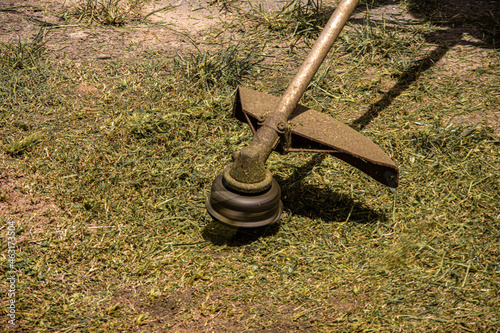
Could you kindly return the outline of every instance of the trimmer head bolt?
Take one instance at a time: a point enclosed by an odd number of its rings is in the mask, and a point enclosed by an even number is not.
[[[281,132],[285,131],[286,127],[287,127],[286,123],[282,122],[280,122],[279,124],[278,122],[277,129]]]

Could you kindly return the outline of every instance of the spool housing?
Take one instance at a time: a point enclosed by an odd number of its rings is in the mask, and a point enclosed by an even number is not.
[[[229,226],[237,228],[258,228],[276,223],[279,219],[283,209],[283,205],[280,199],[281,195],[281,190],[276,180],[272,179],[271,186],[267,190],[256,193],[244,193],[235,191],[226,185],[221,173],[215,179],[212,185],[210,198],[206,201],[206,207],[210,215],[217,220]]]

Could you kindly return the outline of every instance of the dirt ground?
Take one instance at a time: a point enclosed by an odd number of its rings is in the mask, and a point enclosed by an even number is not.
[[[205,18],[210,14],[206,9],[192,10],[200,7],[195,5],[195,1],[180,1],[174,9],[151,15],[147,24],[135,23],[125,29],[119,27],[85,26],[77,24],[65,24],[61,18],[72,8],[64,1],[29,0],[20,7],[15,1],[4,4],[3,8],[15,8],[10,11],[0,14],[0,39],[5,42],[13,39],[32,40],[37,34],[41,25],[45,25],[47,29],[46,37],[48,52],[56,58],[78,60],[90,59],[103,60],[117,58],[135,58],[142,57],[147,51],[172,54],[182,48],[185,43],[186,35],[195,35],[208,27],[216,18],[209,19]],[[156,2],[151,11],[171,5],[172,1]]]
[[[148,52],[170,56],[181,50],[192,47],[192,42],[200,43],[206,38],[203,32],[225,20],[233,14],[230,10],[225,10],[223,6],[209,6],[210,2],[195,0],[180,1],[164,0],[156,1],[142,11],[147,14],[154,12],[143,22],[137,21],[127,25],[126,28],[120,27],[92,25],[68,24],[63,20],[64,15],[68,15],[73,7],[67,0],[28,0],[21,4],[17,1],[7,1],[0,5],[0,41],[5,42],[15,40],[29,41],[34,39],[42,27],[46,28],[46,45],[51,55],[56,58],[78,60],[106,60],[120,58],[137,59],[146,56]],[[268,2],[263,6],[268,9],[273,5],[274,1]]]
[[[78,24],[65,22],[64,17],[69,15],[74,7],[73,1],[61,0],[31,0],[25,1],[5,0],[0,5],[0,41],[5,42],[19,39],[26,41],[33,40],[42,27],[46,28],[47,46],[51,54],[59,58],[82,59],[140,58],[150,51],[170,55],[190,44],[189,40],[199,43],[206,39],[206,31],[221,23],[228,22],[235,14],[230,6],[218,5],[218,1],[184,0],[158,0],[141,11],[148,17],[142,21],[131,22],[124,27],[120,27]],[[477,46],[481,44],[480,38],[485,36],[481,29],[469,26],[445,27],[435,38],[451,45],[451,49],[458,49],[462,46]],[[385,18],[394,23],[410,19],[421,21],[428,20],[419,13],[407,12],[400,6],[389,4],[372,8],[371,13],[374,18]],[[253,6],[260,6],[264,9],[272,9],[283,5],[287,1],[276,0],[272,1],[252,1]],[[474,5],[481,2],[476,0],[457,7],[466,10],[475,10]],[[354,14],[351,21],[356,22],[364,15],[364,10]],[[482,11],[496,13],[494,0],[490,8],[483,8]],[[450,12],[450,15],[460,17],[461,12]],[[447,62],[444,57],[441,62]]]

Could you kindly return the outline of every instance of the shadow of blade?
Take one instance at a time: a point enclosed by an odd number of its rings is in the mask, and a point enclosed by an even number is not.
[[[351,123],[350,126],[358,131],[363,129],[374,119],[378,116],[380,112],[390,106],[394,100],[396,98],[409,88],[410,85],[416,81],[421,74],[434,66],[446,53],[452,46],[438,46],[423,59],[419,60],[407,70],[399,76],[395,85],[378,101],[370,106],[367,112],[366,112],[360,117]]]
[[[304,184],[304,180],[316,166],[320,165],[328,155],[321,152],[321,154],[314,154],[308,162],[304,165],[295,169],[291,176],[284,179],[276,175],[276,179],[282,188],[282,200],[286,211],[290,212],[294,215],[315,219],[320,219],[327,222],[349,221],[355,223],[369,224],[387,220],[385,213],[373,209],[363,204],[348,196],[330,190],[330,189],[312,185]]]
[[[478,0],[405,0],[404,2],[410,15],[414,18],[422,22],[426,21],[440,28],[436,31],[425,33],[423,36],[427,42],[438,46],[424,58],[418,61],[399,77],[395,86],[391,89],[378,101],[370,106],[368,111],[349,125],[357,130],[362,130],[397,98],[403,91],[407,90],[412,83],[416,81],[421,74],[433,67],[436,62],[443,58],[450,49],[458,45],[467,45],[476,47],[497,49],[499,45],[500,21],[500,1]],[[373,0],[366,9],[372,10],[378,7],[390,6],[394,5],[392,0]],[[364,22],[360,19],[353,19],[354,24],[360,25]],[[476,40],[468,40],[463,36],[469,36]],[[373,22],[378,21],[374,18]]]
[[[370,2],[359,5],[366,10],[374,10],[378,8],[391,8],[399,3],[412,18],[422,22],[429,22],[434,25],[438,26],[447,31],[448,36],[441,40],[443,41],[451,39],[461,38],[462,33],[472,36],[477,42],[464,42],[468,45],[472,45],[483,48],[490,48],[497,49],[500,45],[499,41],[500,35],[500,2],[493,0],[371,0]]]
[[[210,242],[215,245],[225,245],[233,247],[244,246],[252,243],[260,239],[272,236],[278,233],[280,226],[280,221],[272,225],[254,229],[239,229],[225,225],[216,220],[212,220],[202,231],[202,235],[203,239]]]
[[[408,2],[409,12],[418,19],[427,21],[438,26],[443,27],[451,34],[450,38],[455,38],[463,34],[467,34],[477,40],[476,42],[465,42],[465,44],[477,46],[483,48],[490,48],[495,49],[499,47],[500,29],[500,2],[488,0],[412,0]]]

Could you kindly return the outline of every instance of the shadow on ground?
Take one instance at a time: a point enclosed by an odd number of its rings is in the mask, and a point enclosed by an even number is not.
[[[406,3],[412,16],[421,21],[427,21],[440,28],[424,35],[425,40],[435,46],[426,56],[418,60],[399,76],[395,85],[376,102],[372,104],[366,112],[349,125],[357,130],[362,130],[419,78],[421,74],[430,69],[447,54],[450,49],[458,45],[495,49],[499,47],[500,15],[500,2],[481,0],[413,0]],[[292,175],[284,179],[275,177],[282,189],[282,200],[285,207],[292,215],[327,221],[348,221],[352,223],[374,223],[387,220],[386,215],[362,204],[345,195],[333,192],[328,189],[304,184],[303,180],[313,168],[324,160],[327,154],[315,154],[305,165],[296,169]],[[224,226],[214,221],[203,230],[203,237],[215,244],[234,246],[240,246],[252,243],[262,237],[268,237],[277,233],[280,227],[279,223],[265,228],[250,230],[238,230]],[[388,5],[395,5],[395,0],[374,0],[368,3],[371,10]],[[364,25],[364,19],[354,18],[349,21],[355,25]],[[372,19],[373,24],[383,24],[382,19]],[[388,23],[398,24],[388,19],[384,20]]]
[[[253,229],[238,229],[227,226],[217,221],[213,220],[202,230],[202,237],[207,241],[209,241],[215,245],[225,245],[233,247],[244,246],[252,243],[262,238],[265,238],[273,236],[278,233],[280,226],[280,222],[265,227]]]
[[[410,14],[418,20],[427,21],[440,27],[435,31],[424,34],[425,41],[436,46],[422,59],[418,60],[397,78],[396,84],[378,101],[371,105],[365,113],[349,125],[357,130],[362,130],[385,109],[391,105],[395,98],[409,88],[411,84],[417,80],[421,74],[430,69],[447,54],[450,49],[459,45],[495,49],[499,47],[500,17],[500,2],[495,1],[477,0],[416,0],[408,2]],[[370,4],[372,10],[385,5],[394,4],[394,1],[374,1]],[[364,25],[364,20],[359,18],[350,20],[355,25]],[[373,24],[383,24],[382,20],[372,19]],[[389,19],[384,22],[395,24],[399,24]]]
[[[366,224],[382,222],[387,220],[385,213],[371,208],[343,194],[338,193],[325,188],[304,184],[303,180],[311,171],[314,167],[320,164],[326,158],[327,154],[320,153],[313,155],[306,164],[297,168],[288,178],[275,177],[282,189],[282,199],[285,209],[289,216],[297,216],[309,219],[319,219],[329,222],[344,222]],[[287,223],[283,220],[273,225],[257,229],[237,229],[226,226],[216,221],[212,221],[202,230],[202,235],[205,240],[217,245],[240,246],[247,245],[259,239],[275,235],[280,229],[281,223]]]
[[[350,197],[327,188],[306,184],[302,180],[329,155],[325,153],[318,153],[311,156],[308,162],[304,165],[295,169],[293,173],[289,177],[282,179],[278,176],[275,177],[282,187],[282,200],[286,209],[294,215],[301,216],[312,219],[320,219],[324,221],[330,221],[368,224],[387,220],[383,212],[377,211]]]
[[[421,21],[427,21],[441,28],[438,33],[427,36],[431,40],[436,38],[441,41],[452,40],[459,40],[461,43],[478,46],[484,48],[499,48],[500,20],[500,2],[489,0],[382,0],[372,0],[367,2],[367,8],[373,10],[385,6],[393,6],[398,3],[403,4],[414,18]],[[476,42],[464,41],[464,34],[472,36],[478,41]],[[391,18],[385,17],[389,22]]]

